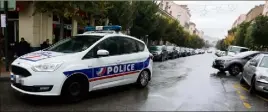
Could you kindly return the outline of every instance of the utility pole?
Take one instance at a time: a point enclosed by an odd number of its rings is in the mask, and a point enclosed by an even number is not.
[[[6,71],[9,71],[9,64],[8,49],[8,20],[7,22],[8,18],[8,1],[6,1],[8,0],[4,1],[4,7],[5,21],[6,27],[4,29],[5,45],[5,63]]]

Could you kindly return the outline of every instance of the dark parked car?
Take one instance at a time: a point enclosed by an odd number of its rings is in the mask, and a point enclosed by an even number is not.
[[[183,47],[180,49],[181,53],[181,57],[186,57],[187,55],[187,53],[186,48]]]
[[[183,52],[181,47],[176,47],[177,53],[177,57],[182,57]]]
[[[213,63],[212,67],[217,69],[221,71],[222,72],[227,71],[232,75],[237,75],[241,72],[243,72],[243,68],[246,63],[251,59],[257,55],[261,53],[258,51],[247,51],[245,52],[239,53],[233,56],[224,56],[216,58],[214,62]]]
[[[173,59],[177,58],[178,51],[177,51],[175,46],[167,46],[168,55],[169,59]]]
[[[166,46],[162,45],[164,46],[159,46],[161,45],[157,46],[153,46],[149,47],[149,51],[153,54],[154,58],[152,58],[156,61],[164,61],[168,59],[168,52]]]

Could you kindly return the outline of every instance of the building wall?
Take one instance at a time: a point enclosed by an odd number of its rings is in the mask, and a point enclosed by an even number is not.
[[[241,14],[235,21],[232,26],[233,28],[236,27],[246,20],[246,14]]]
[[[268,16],[268,1],[266,0],[264,6],[263,13],[262,14],[266,16]]]
[[[174,17],[172,18],[176,18],[176,20],[178,20],[182,26],[187,28],[189,27],[189,23],[190,19],[191,16],[187,7],[187,5],[179,5],[175,3],[172,1],[161,1],[160,4],[160,8],[167,12],[168,13]]]
[[[52,37],[53,25],[52,27],[53,17],[48,14],[38,14],[32,15],[34,10],[34,6],[33,3],[31,3],[26,6],[28,7],[24,9],[25,10],[19,12],[19,38],[24,37],[26,41],[28,41],[31,45],[32,47],[37,48],[35,47],[40,47],[40,44],[47,39],[51,39],[49,40],[52,41]]]
[[[260,6],[256,6],[249,11],[246,16],[246,20],[244,21],[248,22],[254,19],[258,16],[262,14],[263,13],[264,5],[258,5]]]

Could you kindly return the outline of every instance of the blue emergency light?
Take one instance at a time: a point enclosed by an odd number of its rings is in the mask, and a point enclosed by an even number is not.
[[[120,31],[121,30],[121,26],[117,25],[112,25],[114,26],[100,26],[90,27],[92,26],[85,27],[85,31],[102,31],[107,30],[105,31],[109,30]]]

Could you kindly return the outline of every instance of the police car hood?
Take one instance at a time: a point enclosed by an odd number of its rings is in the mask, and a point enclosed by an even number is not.
[[[50,63],[51,62],[60,61],[58,60],[63,61],[65,61],[65,59],[70,59],[70,57],[75,53],[64,53],[49,51],[37,51],[35,52],[29,53],[20,57],[16,60],[14,61],[18,61],[30,64],[40,63],[41,61],[41,63],[46,62]],[[64,59],[63,57],[64,55]]]

